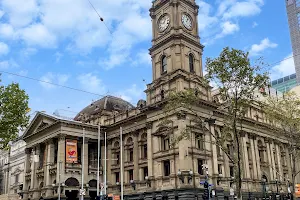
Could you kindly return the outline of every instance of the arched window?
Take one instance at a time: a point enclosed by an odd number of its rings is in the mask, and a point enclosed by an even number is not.
[[[167,59],[165,55],[163,55],[161,61],[161,69],[162,71],[161,72],[163,73],[167,71]]]
[[[190,72],[194,72],[194,58],[192,54],[189,54],[189,64]]]

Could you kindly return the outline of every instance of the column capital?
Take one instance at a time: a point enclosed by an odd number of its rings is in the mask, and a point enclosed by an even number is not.
[[[53,144],[53,138],[50,138],[45,141],[45,142],[47,145],[52,144]]]
[[[58,138],[60,141],[65,140],[66,139],[66,135],[64,134],[60,134]]]
[[[148,129],[152,129],[153,123],[151,120],[150,122],[146,122],[146,128]]]

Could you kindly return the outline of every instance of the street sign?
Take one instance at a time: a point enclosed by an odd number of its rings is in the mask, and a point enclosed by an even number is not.
[[[86,190],[84,189],[80,189],[80,196],[85,196],[86,194]]]

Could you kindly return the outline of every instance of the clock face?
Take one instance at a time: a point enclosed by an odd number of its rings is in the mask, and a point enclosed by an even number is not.
[[[192,29],[192,20],[190,16],[186,14],[183,14],[182,17],[182,23],[185,27],[186,28],[190,30]]]
[[[168,27],[170,23],[170,17],[167,15],[165,15],[161,17],[158,22],[158,28],[160,32],[161,32],[165,31]]]

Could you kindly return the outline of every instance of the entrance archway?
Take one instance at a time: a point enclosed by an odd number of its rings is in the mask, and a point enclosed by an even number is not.
[[[78,195],[79,191],[77,190],[69,190],[67,189],[65,193],[65,194],[67,198],[67,200],[79,200]],[[79,186],[79,181],[75,178],[69,178],[65,181],[65,185],[68,187],[73,188],[78,188]]]

